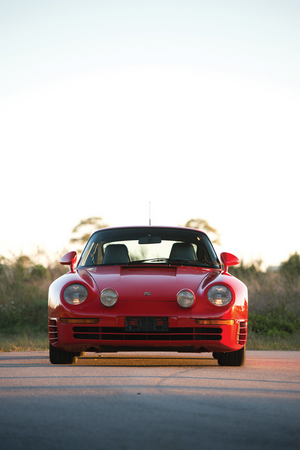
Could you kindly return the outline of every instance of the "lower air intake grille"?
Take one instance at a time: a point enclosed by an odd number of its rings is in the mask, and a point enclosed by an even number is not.
[[[221,340],[222,329],[220,328],[200,327],[192,328],[169,328],[167,332],[128,332],[122,327],[103,327],[82,326],[78,327],[73,327],[73,339],[96,340],[142,341],[183,341],[181,340],[190,341],[212,341]]]

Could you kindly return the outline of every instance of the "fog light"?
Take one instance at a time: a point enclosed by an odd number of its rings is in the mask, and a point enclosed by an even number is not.
[[[180,291],[179,291],[177,295],[177,301],[180,306],[184,308],[187,308],[192,306],[195,300],[195,295],[192,291],[185,289]]]
[[[101,292],[100,299],[103,305],[110,307],[114,305],[117,301],[118,300],[118,296],[117,292],[113,289],[112,289],[109,288],[105,289]]]

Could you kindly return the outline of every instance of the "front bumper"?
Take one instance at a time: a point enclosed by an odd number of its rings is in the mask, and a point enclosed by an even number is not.
[[[247,320],[233,319],[230,324],[214,321],[211,325],[195,323],[197,319],[168,317],[168,331],[128,331],[125,317],[117,317],[115,318],[69,319],[49,318],[49,340],[52,345],[62,350],[73,352],[84,351],[108,352],[113,351],[156,351],[225,352],[238,350],[245,345],[247,337]]]

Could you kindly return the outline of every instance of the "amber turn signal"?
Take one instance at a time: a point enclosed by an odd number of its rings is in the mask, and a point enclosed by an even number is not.
[[[234,323],[234,319],[227,319],[229,320],[223,319],[195,319],[196,324],[205,325],[233,325]]]
[[[61,323],[68,324],[80,324],[85,323],[94,324],[99,322],[99,319],[97,318],[61,318],[60,321]]]

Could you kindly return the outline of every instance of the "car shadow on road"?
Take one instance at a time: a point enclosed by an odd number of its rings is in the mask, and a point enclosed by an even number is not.
[[[77,362],[72,366],[89,366],[112,367],[169,367],[171,366],[178,367],[187,366],[185,367],[198,366],[218,366],[217,360],[212,357],[170,356],[120,355],[110,354],[103,355],[93,354],[88,356],[79,357]],[[11,353],[7,353],[7,355],[2,354],[0,357],[0,367],[29,367],[36,366],[41,367],[52,366],[47,353],[43,355],[24,355],[12,355]],[[53,365],[53,367],[59,367],[59,365]]]
[[[116,356],[101,355],[94,357],[89,356],[87,357],[79,357],[76,365],[81,366],[90,366],[94,365],[108,367],[118,366],[131,367],[149,367],[190,366],[214,366],[218,365],[217,361],[212,357],[202,358],[192,357],[183,357],[143,356]]]

